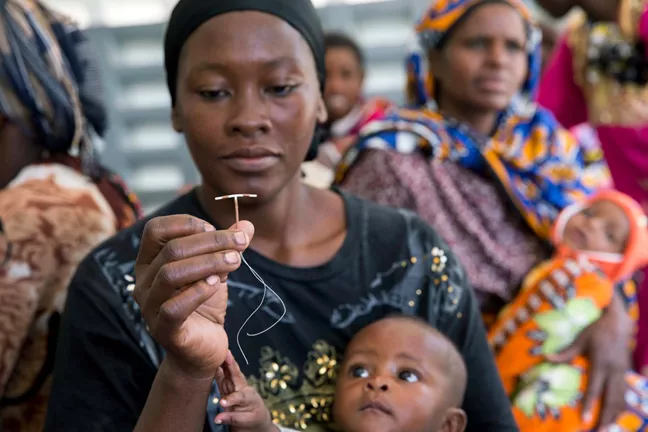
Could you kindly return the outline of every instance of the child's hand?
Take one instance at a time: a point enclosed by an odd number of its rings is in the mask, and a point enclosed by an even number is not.
[[[230,424],[232,432],[275,432],[279,431],[278,427],[273,423],[270,414],[261,397],[252,387],[248,386],[246,380],[237,363],[229,351],[226,360],[217,372],[215,378],[222,396],[220,403],[226,412],[218,414],[215,420],[216,424]]]

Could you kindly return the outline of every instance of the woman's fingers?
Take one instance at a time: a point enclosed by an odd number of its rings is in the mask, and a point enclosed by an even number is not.
[[[583,421],[587,423],[592,422],[592,413],[594,405],[603,396],[603,390],[606,379],[607,371],[603,363],[598,356],[594,355],[590,359],[589,378],[583,400]]]
[[[149,274],[157,274],[164,265],[175,262],[185,260],[192,257],[226,251],[240,252],[246,249],[249,244],[249,240],[246,234],[242,231],[229,231],[214,231],[201,233],[174,239],[166,243],[150,265],[148,270]]]
[[[189,215],[173,215],[159,217],[152,219],[145,225],[141,240],[138,256],[136,261],[136,265],[149,265],[166,244],[173,239],[200,233],[205,232],[209,229],[214,229],[209,224],[202,220]]]
[[[170,216],[165,216],[152,219],[145,225],[135,265],[135,273],[137,284],[134,294],[135,299],[139,302],[144,293],[142,292],[149,288],[159,265],[152,272],[150,268],[152,263],[167,243],[175,239],[209,231],[215,229],[211,225],[200,219],[187,215],[174,215]]]
[[[148,314],[157,313],[157,317],[145,317],[147,323],[155,323],[150,329],[154,339],[160,341],[168,338],[175,334],[192,313],[213,296],[220,289],[225,289],[219,283],[211,284],[205,281],[201,281],[190,286],[185,290],[169,299],[160,306],[159,309],[148,309]]]
[[[629,389],[625,377],[626,371],[615,371],[608,379],[605,388],[605,392],[600,419],[600,425],[605,428],[612,426],[618,417],[626,408],[625,392]]]
[[[553,363],[567,363],[572,361],[576,357],[584,353],[590,336],[589,334],[591,327],[588,327],[579,335],[573,343],[558,353],[552,354],[546,356],[547,360]]]
[[[143,301],[147,308],[158,310],[162,304],[174,296],[185,287],[203,280],[214,283],[214,276],[218,278],[218,282],[224,282],[227,278],[227,274],[236,270],[240,265],[240,254],[235,251],[226,251],[228,252],[213,253],[190,258],[181,261],[169,263],[161,267],[151,285],[155,289],[150,289]]]

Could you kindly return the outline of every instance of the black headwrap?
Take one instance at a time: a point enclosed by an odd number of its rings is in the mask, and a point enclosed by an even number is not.
[[[173,106],[176,100],[177,76],[179,59],[182,48],[192,33],[201,25],[212,18],[229,12],[240,11],[258,11],[273,15],[285,21],[297,30],[306,41],[313,52],[321,91],[324,89],[325,77],[325,52],[324,33],[316,10],[310,0],[180,0],[173,11],[165,34],[165,65],[168,85]],[[306,159],[311,160],[315,158],[317,153],[317,147],[321,139],[322,133],[320,127],[316,127],[314,137]]]

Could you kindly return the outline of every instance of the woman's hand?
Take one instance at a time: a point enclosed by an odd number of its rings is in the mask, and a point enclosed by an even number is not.
[[[249,386],[239,366],[229,351],[225,361],[216,374],[216,381],[222,396],[220,403],[226,412],[218,414],[215,420],[216,424],[230,424],[232,432],[278,432],[278,428],[272,421],[270,414],[261,397],[253,388]]]
[[[134,295],[152,336],[167,352],[166,361],[172,364],[174,370],[182,371],[185,376],[199,379],[212,377],[225,360],[228,350],[228,339],[223,327],[227,303],[227,275],[238,268],[241,260],[240,253],[247,248],[254,232],[253,224],[243,221],[239,222],[239,230],[216,231],[214,227],[199,219],[186,215],[174,215],[152,219],[145,226],[135,267],[136,284]]]
[[[588,15],[591,18],[598,21],[616,21],[619,7],[619,0],[537,0],[537,3],[550,14],[557,18],[563,17],[575,7],[581,7]]]
[[[602,407],[599,424],[603,429],[614,423],[616,419],[626,408],[625,395],[627,388],[625,377],[631,366],[629,345],[633,334],[633,322],[625,309],[621,299],[616,293],[609,307],[598,321],[583,331],[572,345],[559,354],[548,356],[549,361],[560,363],[565,363],[580,355],[587,357],[590,364],[588,386],[583,401],[583,416],[585,422],[590,422],[594,404],[597,400],[602,399]]]

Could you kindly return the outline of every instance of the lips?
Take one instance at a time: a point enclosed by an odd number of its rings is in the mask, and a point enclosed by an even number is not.
[[[265,147],[256,146],[240,147],[222,157],[223,160],[232,170],[243,173],[259,173],[267,170],[273,166],[279,161],[281,154]]]
[[[367,413],[375,413],[385,415],[392,416],[393,414],[392,410],[385,404],[379,401],[369,401],[361,406],[360,412]]]
[[[248,147],[243,147],[233,151],[225,155],[223,159],[240,158],[259,158],[271,156],[279,156],[279,153],[265,147],[253,146]]]
[[[478,80],[478,86],[482,89],[489,92],[498,92],[496,93],[506,92],[508,87],[507,80],[501,77],[493,76],[487,76],[489,77],[484,77]]]
[[[336,109],[345,109],[349,104],[347,99],[345,96],[336,94],[337,95],[333,95],[329,96],[326,100],[326,104],[331,108]]]

